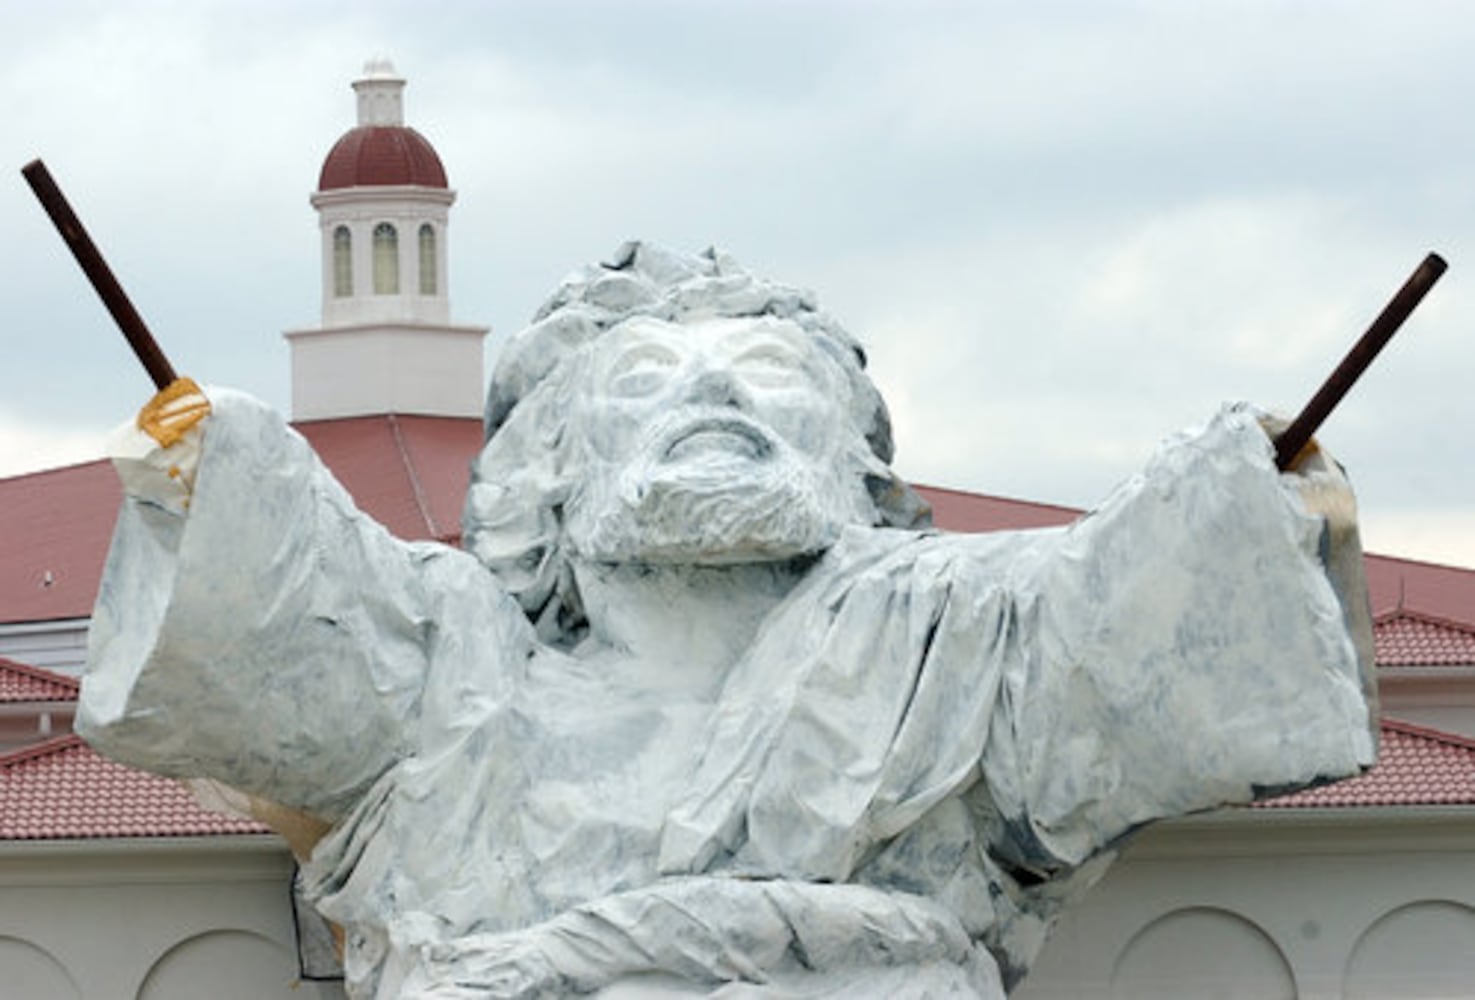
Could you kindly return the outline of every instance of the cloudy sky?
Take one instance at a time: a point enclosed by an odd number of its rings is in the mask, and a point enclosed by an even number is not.
[[[368,56],[387,53],[407,79],[407,120],[436,144],[459,195],[450,232],[452,314],[504,334],[520,327],[565,272],[635,235],[693,251],[716,242],[759,272],[811,288],[867,345],[897,426],[899,470],[921,482],[1073,505],[1090,505],[1139,466],[1160,438],[1236,397],[1295,411],[1428,249],[1445,254],[1452,270],[1324,430],[1323,439],[1354,472],[1369,549],[1475,567],[1475,112],[1475,4],[1422,1],[1121,3],[733,2],[108,3],[43,5],[0,0],[0,150],[0,306],[5,314],[0,381],[0,476],[97,457],[103,432],[146,400],[151,389],[22,182],[19,166],[43,156],[178,368],[204,381],[237,385],[286,408],[289,370],[281,332],[319,319],[318,232],[307,198],[326,150],[355,121],[351,82]]]

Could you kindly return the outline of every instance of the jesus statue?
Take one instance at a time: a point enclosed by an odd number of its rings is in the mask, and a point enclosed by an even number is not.
[[[279,825],[302,860],[305,896],[342,931],[347,988],[353,997],[1002,997],[1024,976],[1058,914],[1098,879],[1115,852],[1146,823],[1353,775],[1374,761],[1370,625],[1351,497],[1339,468],[1321,451],[1278,473],[1264,415],[1238,404],[1164,443],[1143,471],[1064,529],[960,535],[930,529],[926,505],[893,473],[890,422],[857,343],[808,293],[753,276],[720,251],[689,257],[637,242],[568,278],[500,356],[465,509],[464,550],[398,540],[359,511],[301,438],[267,407],[235,391],[184,387],[155,400],[112,448],[126,494],[98,600],[77,728],[106,755],[162,774],[218,782]]]

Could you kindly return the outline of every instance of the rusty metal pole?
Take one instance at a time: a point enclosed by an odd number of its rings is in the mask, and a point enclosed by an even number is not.
[[[1407,280],[1312,398],[1276,441],[1276,464],[1281,471],[1291,468],[1320,425],[1397,331],[1447,268],[1446,262],[1437,254],[1430,253]]]
[[[37,158],[22,168],[22,173],[128,342],[158,389],[162,390],[177,379],[175,371],[41,160]]]

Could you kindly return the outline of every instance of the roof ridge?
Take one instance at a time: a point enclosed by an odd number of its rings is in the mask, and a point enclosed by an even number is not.
[[[1475,625],[1435,614],[1399,606],[1374,616],[1373,625],[1375,629],[1379,626],[1393,623],[1402,619],[1407,619],[1441,627],[1464,634],[1475,636]]]
[[[53,475],[70,471],[83,467],[108,463],[109,459],[105,457],[90,459],[82,459],[74,462],[42,469],[36,469],[8,475],[0,475],[0,482],[10,482],[30,478]]]
[[[53,755],[74,747],[92,748],[77,733],[66,733],[7,752],[0,755],[0,769],[8,769],[35,759]]]
[[[1475,575],[1475,567],[1466,566],[1410,557],[1377,552],[1365,551],[1363,555],[1389,562],[1401,563],[1407,565],[1445,570],[1461,573]]]
[[[1475,739],[1460,734],[1437,729],[1390,717],[1385,715],[1380,720],[1380,728],[1413,736],[1475,752]]]
[[[1086,513],[1088,509],[1078,506],[1031,500],[952,487],[946,487],[913,481],[908,481],[908,485],[915,489],[920,488],[930,491],[1037,508],[1044,508],[1076,514]]]
[[[432,538],[440,538],[440,532],[431,511],[414,462],[410,454],[399,420],[399,414],[389,412],[387,419],[396,450],[405,470],[411,489],[415,504]]]
[[[76,678],[43,668],[23,663],[0,655],[0,670],[12,671],[40,681],[58,684],[77,692],[80,688],[80,681]]]

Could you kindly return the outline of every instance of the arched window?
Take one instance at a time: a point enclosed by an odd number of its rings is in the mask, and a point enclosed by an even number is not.
[[[335,297],[347,297],[353,295],[352,255],[351,248],[351,234],[348,226],[338,226],[333,232],[333,293]]]
[[[399,290],[399,265],[397,232],[394,226],[387,222],[381,222],[373,229],[373,289],[376,294],[397,294]]]
[[[419,268],[419,292],[423,295],[435,295],[437,291],[436,236],[434,228],[427,223],[420,226],[418,233]]]

